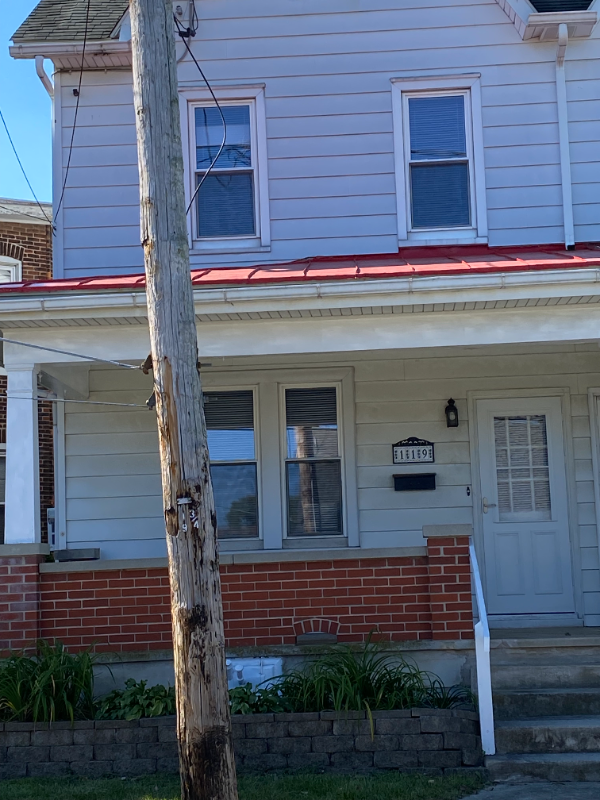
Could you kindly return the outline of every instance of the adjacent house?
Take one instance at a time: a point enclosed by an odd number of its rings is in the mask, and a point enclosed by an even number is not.
[[[490,625],[502,642],[511,630],[509,659],[546,645],[586,662],[600,618],[599,516],[600,512],[600,77],[598,1],[524,0],[301,0],[198,0],[173,4],[192,273],[206,416],[218,521],[228,645],[232,654],[287,656],[320,641],[360,641],[373,630],[456,680],[472,662],[471,570],[479,563]],[[170,617],[155,415],[145,404],[152,391],[152,376],[110,362],[139,366],[149,353],[138,201],[138,176],[127,1],[92,0],[86,35],[86,0],[43,0],[13,36],[12,57],[35,59],[37,71],[53,93],[55,214],[54,279],[0,285],[0,328],[12,339],[65,352],[5,346],[8,393],[6,552],[33,567],[22,582],[32,628],[11,627],[2,643],[14,645],[35,634],[63,639],[69,646],[130,653],[131,660],[169,661]],[[39,519],[35,403],[40,371],[55,396],[55,482],[56,548],[81,560],[46,564]],[[177,33],[183,31],[211,86],[206,84]],[[44,69],[44,58],[53,62],[53,88]]]
[[[47,280],[52,277],[52,204],[0,198],[0,284],[27,281]],[[40,516],[40,531],[41,541],[48,542],[48,517],[52,527],[54,501],[53,430],[52,403],[40,400],[37,404],[38,420]],[[4,543],[4,514],[6,458],[6,392],[7,382],[5,370],[0,366],[0,545]]]

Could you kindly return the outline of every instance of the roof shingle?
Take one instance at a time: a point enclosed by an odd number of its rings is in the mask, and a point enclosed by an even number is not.
[[[80,41],[84,39],[85,24],[88,0],[42,0],[13,35],[12,39],[15,44],[48,41],[63,42]],[[128,7],[128,0],[90,0],[87,40],[92,41],[107,40]]]

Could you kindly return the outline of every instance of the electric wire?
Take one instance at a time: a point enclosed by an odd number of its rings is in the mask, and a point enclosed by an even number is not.
[[[82,49],[82,54],[75,109],[67,162],[60,198],[54,216],[54,223],[56,223],[63,201],[67,183],[72,155],[78,113],[80,102],[82,81],[84,69],[88,30],[91,0],[87,0],[87,4]]]
[[[76,353],[55,348],[24,342],[0,336],[0,341],[8,343],[59,354],[96,362],[105,363],[129,369],[139,370],[142,366],[129,364],[123,362],[86,355]]]
[[[191,198],[186,211],[187,216],[203,184],[216,164],[225,147],[227,134],[227,126],[224,114],[221,106],[210,84],[187,42],[187,37],[195,35],[196,30],[192,28],[185,29],[174,14],[174,19],[177,26],[179,35],[187,51],[192,59],[208,89],[220,114],[223,125],[223,136],[221,144],[215,156],[199,182]]]
[[[26,397],[18,395],[12,395],[0,393],[0,398],[15,400],[26,400],[31,402],[35,401],[86,404],[104,406],[114,406],[136,408],[142,408],[148,410],[148,406],[144,404],[126,403],[106,401],[101,401],[79,400],[45,396]]]
[[[44,209],[36,195],[30,182],[20,158],[12,138],[5,119],[0,108],[0,118],[2,122],[12,149],[27,184],[37,204],[48,222],[52,225],[52,220],[47,215]]]

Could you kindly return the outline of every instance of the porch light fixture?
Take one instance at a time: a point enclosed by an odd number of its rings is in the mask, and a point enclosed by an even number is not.
[[[445,408],[445,412],[447,425],[448,428],[459,427],[459,418],[458,411],[456,407],[454,399],[450,398]]]

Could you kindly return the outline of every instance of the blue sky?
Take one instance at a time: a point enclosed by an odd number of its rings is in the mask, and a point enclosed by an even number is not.
[[[33,60],[16,60],[9,57],[8,48],[12,34],[37,4],[37,0],[14,0],[2,2],[0,19],[0,107],[28,177],[39,200],[51,201],[51,101],[36,74]],[[21,199],[33,199],[9,144],[4,127],[0,124],[0,196]],[[46,69],[51,75],[52,63],[46,61]]]

